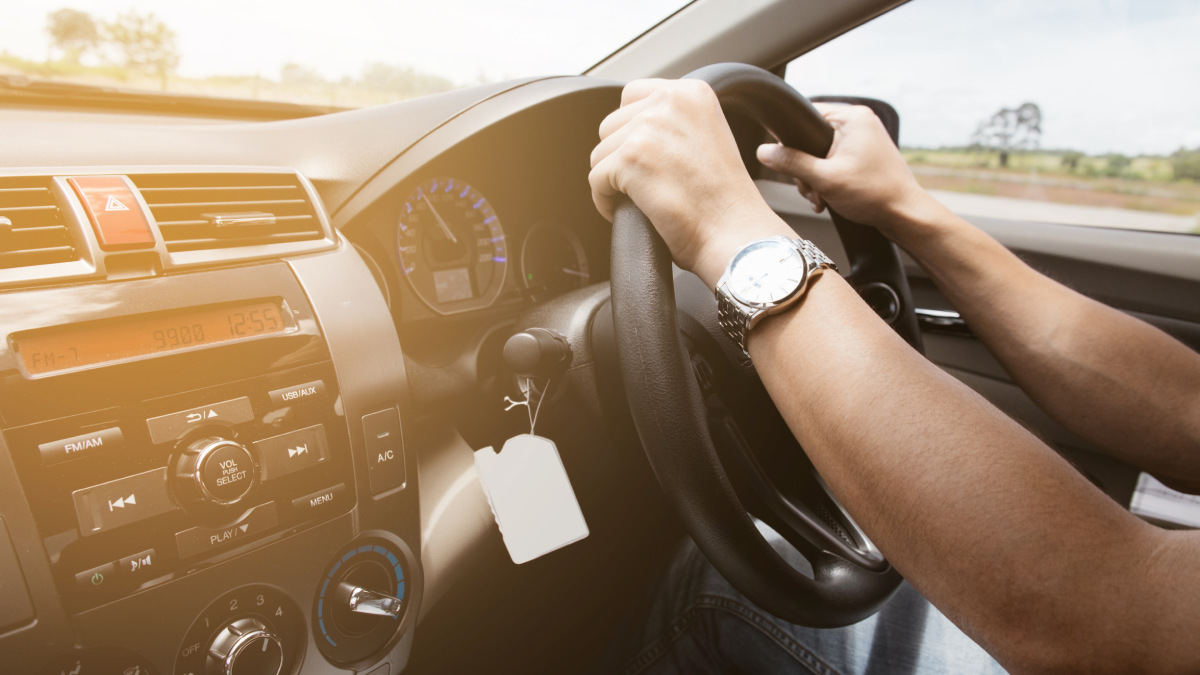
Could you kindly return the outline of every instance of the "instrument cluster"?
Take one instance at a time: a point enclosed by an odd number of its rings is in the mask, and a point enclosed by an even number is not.
[[[568,226],[562,219],[550,217],[529,218],[517,204],[498,207],[472,182],[456,176],[445,175],[425,178],[403,191],[392,233],[395,261],[404,285],[427,309],[438,315],[450,315],[488,308],[498,304],[540,302],[600,280],[592,271],[598,268],[577,228]]]

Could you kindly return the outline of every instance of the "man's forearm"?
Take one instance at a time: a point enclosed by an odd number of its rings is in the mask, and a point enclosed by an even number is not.
[[[1057,660],[1121,654],[1133,660],[1150,659],[1146,626],[1178,619],[1159,569],[1145,563],[1170,535],[1143,524],[1105,497],[1045,445],[963,385],[920,357],[874,316],[842,279],[830,274],[817,281],[799,307],[764,321],[750,336],[751,355],[769,392],[822,476],[894,565],[945,613],[1012,669],[1034,670],[1095,664]]]
[[[1200,356],[1153,327],[1081,295],[1034,271],[992,238],[939,206],[921,215],[924,220],[919,227],[905,227],[900,243],[929,273],[937,285],[1019,385],[1057,421],[1098,448],[1179,484],[1200,486]]]

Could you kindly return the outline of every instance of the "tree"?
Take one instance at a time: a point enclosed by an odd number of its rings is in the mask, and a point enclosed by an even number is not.
[[[132,72],[138,72],[158,76],[163,90],[167,88],[168,77],[178,65],[180,58],[178,50],[176,33],[159,20],[153,13],[139,14],[133,10],[118,16],[114,21],[106,23],[104,27],[104,38],[115,45],[119,51],[122,65]]]
[[[1075,172],[1084,158],[1083,153],[1076,151],[1066,151],[1061,158],[1061,165],[1070,172]]]
[[[999,153],[999,162],[1001,167],[1007,167],[1010,152],[1019,149],[1036,149],[1040,141],[1041,127],[1041,112],[1039,106],[1031,102],[1027,102],[1016,108],[1002,108],[986,120],[980,122],[971,139],[972,146],[994,150]]]
[[[1182,180],[1189,179],[1195,181],[1200,181],[1200,145],[1196,148],[1191,150],[1182,147],[1170,156],[1170,160],[1173,172],[1174,178],[1178,180]]]
[[[68,8],[63,8],[48,14],[46,30],[54,46],[61,51],[68,62],[78,65],[83,54],[97,47],[100,41],[100,35],[95,20],[86,12]]]
[[[1132,162],[1131,158],[1119,153],[1111,153],[1105,156],[1105,164],[1104,175],[1112,177],[1119,177],[1125,173],[1131,166]]]

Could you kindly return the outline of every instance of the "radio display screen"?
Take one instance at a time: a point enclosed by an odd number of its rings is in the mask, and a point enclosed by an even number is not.
[[[12,336],[12,345],[29,375],[38,375],[136,359],[268,335],[291,332],[297,328],[280,300],[257,300],[241,303],[168,312],[138,315],[80,325],[40,329]]]

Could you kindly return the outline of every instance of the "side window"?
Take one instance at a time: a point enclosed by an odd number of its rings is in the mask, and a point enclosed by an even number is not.
[[[804,94],[860,95],[886,100],[900,112],[902,151],[921,184],[961,215],[1181,233],[1200,234],[1200,52],[1196,38],[1200,23],[1200,3],[1166,0],[1093,3],[1029,0],[995,3],[982,0],[914,0],[790,62],[785,79]]]

